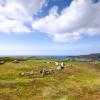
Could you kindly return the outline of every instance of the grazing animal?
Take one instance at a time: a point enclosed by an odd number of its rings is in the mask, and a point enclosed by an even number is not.
[[[11,62],[13,63],[19,63],[19,61],[15,60],[13,61]]]
[[[65,69],[64,68],[64,63],[62,62],[58,64],[60,65],[58,67],[57,65],[57,70]]]
[[[48,70],[43,69],[41,70],[40,71],[40,72],[43,78],[45,75],[48,75],[52,73],[54,71],[50,69]]]
[[[54,73],[54,70],[53,69],[49,69],[50,73]]]
[[[67,67],[72,67],[72,64],[68,64],[68,65],[65,66]]]
[[[64,68],[64,66],[59,65],[58,67],[57,65],[57,70],[65,69]]]
[[[34,76],[35,74],[33,69],[31,72],[29,72],[30,77]]]
[[[51,74],[52,73],[48,70],[46,70],[45,73],[47,75]]]
[[[55,65],[58,66],[60,64],[57,62],[55,62]]]
[[[53,64],[53,62],[47,62],[47,64]]]
[[[45,76],[46,72],[43,68],[41,71],[40,69],[40,72],[43,78]]]
[[[26,73],[22,72],[18,74],[21,76],[25,76],[25,74]]]
[[[59,64],[63,67],[64,67],[64,63],[62,62]]]
[[[0,61],[0,64],[4,64],[5,62],[4,61]]]
[[[47,62],[47,64],[50,64],[50,62]]]
[[[18,74],[22,77],[27,77],[25,76],[32,77],[33,77],[35,73],[34,74],[34,70],[30,71],[32,72],[22,72]]]
[[[60,70],[62,68],[59,66],[57,66],[57,70]]]

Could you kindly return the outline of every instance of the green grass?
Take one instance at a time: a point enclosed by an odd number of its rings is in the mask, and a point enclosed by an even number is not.
[[[0,100],[100,100],[100,65],[99,63],[97,68],[97,65],[93,65],[80,62],[76,62],[66,61],[65,63],[65,67],[67,64],[71,64],[74,66],[70,67],[67,67],[64,69],[60,71],[57,71],[57,70],[53,73],[42,78],[39,72],[42,68],[49,69],[56,69],[56,66],[53,64],[47,64],[44,62],[49,61],[56,61],[54,60],[47,59],[40,60],[32,59],[34,60],[23,61],[17,64],[14,64],[10,62],[8,62],[2,65],[0,65]],[[34,78],[24,77],[20,77],[19,74],[21,72],[27,72],[32,70],[33,69],[34,69],[36,73]]]

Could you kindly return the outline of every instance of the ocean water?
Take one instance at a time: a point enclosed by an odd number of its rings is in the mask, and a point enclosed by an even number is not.
[[[60,59],[64,59],[68,56],[62,55],[58,56],[60,55],[56,56],[58,55],[55,56],[55,55],[50,56],[52,55],[47,55],[49,56],[34,56],[32,57],[43,58],[47,58]]]
[[[62,55],[3,55],[5,56],[0,56],[1,57],[26,57],[39,58],[47,58],[60,59],[64,59],[68,56]]]
[[[52,56],[53,58],[60,59],[65,59],[67,57],[65,56]]]

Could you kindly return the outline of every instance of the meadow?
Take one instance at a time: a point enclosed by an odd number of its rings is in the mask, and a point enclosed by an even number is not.
[[[21,61],[18,63],[7,62],[4,64],[0,65],[0,100],[100,100],[100,63],[94,64],[90,64],[83,62],[67,61],[63,61],[65,65],[65,68],[59,71],[56,70],[56,65],[54,64],[47,64],[46,62],[50,61],[54,62],[56,60],[46,59],[30,59],[32,60]],[[39,73],[42,68],[55,70],[54,72],[49,75],[47,75],[44,77],[42,77],[40,73]],[[33,77],[21,77],[18,73],[32,71],[30,70],[34,70],[35,72],[35,76]],[[72,64],[72,66],[67,66],[68,64]],[[58,60],[58,62],[63,62],[60,60]]]

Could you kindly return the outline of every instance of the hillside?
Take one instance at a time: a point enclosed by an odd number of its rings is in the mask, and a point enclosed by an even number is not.
[[[100,61],[100,53],[93,53],[95,54],[83,55],[73,56],[69,56],[65,58],[68,59],[69,59],[78,60],[76,59],[80,60],[78,59],[91,60],[96,60]]]
[[[61,70],[56,70],[56,68],[55,64],[51,63],[52,64],[44,63],[52,60],[44,60],[40,59],[42,60],[31,60],[23,61],[17,64],[16,64],[9,62],[6,63],[2,65],[0,65],[0,100],[100,100],[100,63],[93,65],[95,64],[90,64],[73,61],[66,61],[65,64],[65,68]],[[33,68],[35,72],[35,76],[33,77],[22,77],[18,74],[21,72],[28,72],[32,70]],[[41,76],[40,71],[43,68],[47,69],[52,69],[55,71],[49,75],[47,75],[44,77]],[[73,66],[68,66],[71,64]],[[60,62],[59,59],[58,62]]]

